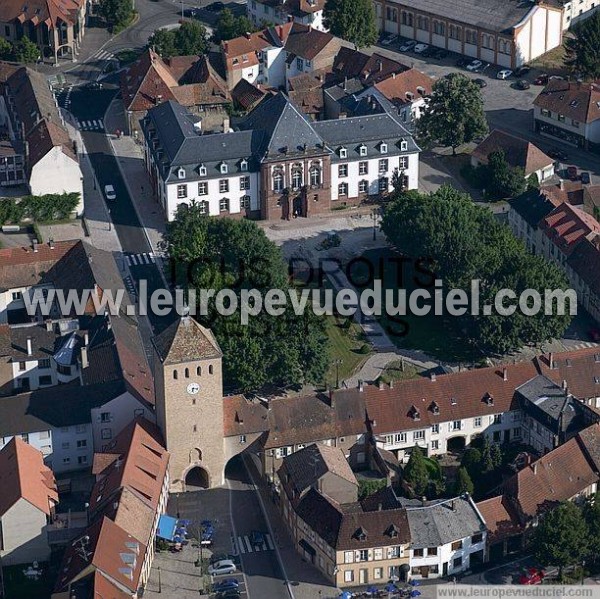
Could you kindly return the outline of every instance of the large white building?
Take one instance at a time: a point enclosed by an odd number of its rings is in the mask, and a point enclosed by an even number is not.
[[[514,69],[561,45],[563,30],[563,8],[554,2],[522,2],[514,0],[499,3],[494,0],[460,0],[449,7],[445,0],[431,0],[424,4],[409,3],[404,0],[375,0],[376,14],[380,30],[439,47],[470,57]]]
[[[239,215],[265,219],[285,218],[326,213],[340,205],[356,205],[368,199],[385,195],[393,190],[393,175],[397,172],[407,190],[418,188],[419,149],[398,118],[386,112],[383,106],[370,115],[309,123],[281,92],[261,103],[234,132],[203,135],[193,116],[175,102],[166,102],[149,111],[142,124],[145,140],[145,162],[155,192],[168,220],[173,219],[179,206],[198,202],[207,215]]]
[[[327,31],[324,21],[323,12],[326,0],[248,0],[247,5],[247,14],[251,21],[257,26],[261,26],[265,23],[284,24],[292,20],[295,22],[300,23],[321,31]]]

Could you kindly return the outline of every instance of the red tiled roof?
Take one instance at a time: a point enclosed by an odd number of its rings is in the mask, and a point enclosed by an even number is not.
[[[44,463],[42,453],[17,437],[13,437],[0,452],[0,519],[21,497],[46,514],[50,516],[52,506],[58,502],[58,494],[53,473]]]
[[[481,164],[487,164],[489,155],[499,150],[504,152],[507,162],[513,167],[520,167],[524,169],[526,176],[552,165],[554,161],[536,146],[527,140],[520,138],[499,130],[495,129],[473,150],[472,154]]]
[[[564,202],[557,207],[540,222],[539,227],[551,241],[557,245],[562,252],[568,256],[573,250],[576,244],[592,233],[596,234],[600,233],[600,224],[593,217],[582,210]]]
[[[410,67],[377,53],[370,55],[365,54],[347,47],[341,47],[334,60],[333,71],[340,77],[352,78],[356,77],[363,81],[371,84],[388,79],[393,73],[397,74],[409,70]]]
[[[555,507],[557,503],[573,498],[599,480],[598,473],[590,462],[584,450],[578,437],[575,437],[548,453],[532,464],[524,468],[506,482],[504,495],[517,506],[518,512],[525,520],[535,517],[544,512]]]
[[[533,102],[535,106],[566,117],[582,123],[590,123],[600,118],[600,86],[596,83],[585,83],[569,82],[562,80],[550,80],[548,84]]]
[[[508,499],[502,495],[490,499],[479,502],[476,506],[481,514],[485,522],[489,532],[488,537],[488,542],[493,544],[520,533],[522,529],[515,513]]]
[[[256,32],[235,38],[221,43],[221,47],[226,61],[227,69],[247,67],[258,63],[256,53],[272,46],[285,46],[288,37],[293,26],[292,21],[283,25],[279,25]],[[233,61],[234,57],[238,59],[238,63],[234,65]],[[247,58],[246,63],[241,59],[245,54]]]
[[[73,24],[77,22],[77,14],[82,5],[82,0],[28,0],[26,3],[21,0],[3,0],[0,3],[0,22],[7,23],[17,20],[22,24],[29,20],[34,25],[44,22],[51,29],[59,25],[59,21],[63,21],[68,24]]]
[[[406,96],[409,92],[415,99],[430,95],[432,91],[432,87],[436,80],[413,68],[411,68],[403,72],[398,73],[376,83],[375,86],[386,98],[396,104],[403,105],[414,101]]]

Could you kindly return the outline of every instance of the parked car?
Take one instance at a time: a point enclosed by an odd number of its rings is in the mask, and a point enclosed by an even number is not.
[[[590,173],[585,171],[581,173],[580,178],[582,184],[590,184],[591,180]]]
[[[466,69],[473,72],[478,72],[481,68],[483,66],[483,62],[479,60],[475,59],[477,60],[474,60],[470,63],[466,65]]]
[[[519,79],[514,85],[515,88],[521,90],[526,90],[530,88],[530,84],[527,80],[523,79]]]
[[[444,59],[449,56],[449,52],[445,49],[441,48],[437,48],[432,55],[434,58],[439,60]]]
[[[548,83],[549,75],[546,73],[542,73],[544,74],[541,74],[533,81],[534,85],[545,85]]]
[[[557,75],[553,75],[549,77],[549,80],[564,80],[564,77]]]
[[[399,46],[399,51],[403,52],[407,52],[410,51],[416,46],[417,42],[414,40],[408,40],[404,42]]]
[[[516,77],[522,77],[528,73],[530,72],[531,68],[530,66],[524,65],[515,69],[514,73]]]
[[[392,34],[388,34],[384,36],[383,36],[381,40],[381,44],[385,46],[388,46],[392,44],[397,41],[398,37],[397,35]]]
[[[546,573],[541,569],[533,567],[529,567],[519,578],[519,584],[528,585],[534,585],[541,584]]]
[[[457,67],[463,68],[467,66],[470,62],[469,59],[468,59],[464,57],[460,57],[455,63]]]
[[[109,184],[105,185],[104,190],[105,196],[107,200],[112,201],[116,200],[116,193],[114,188],[112,184]]]
[[[213,12],[217,12],[223,10],[225,7],[224,3],[220,1],[217,1],[210,4],[206,7],[206,10]]]
[[[424,50],[421,54],[424,57],[434,57],[437,49],[434,47],[430,46]]]
[[[237,564],[239,561],[239,556],[230,554],[220,553],[215,553],[210,557],[209,561],[210,565],[220,561],[228,560],[232,561]]]
[[[217,599],[237,599],[242,596],[239,590],[239,589],[229,589],[224,591],[217,594]]]
[[[576,181],[578,178],[578,170],[576,166],[572,165],[567,168],[567,174],[568,178],[572,181]]]
[[[484,79],[478,78],[472,80],[479,88],[482,88],[487,87],[487,83]]]
[[[220,575],[226,575],[235,573],[238,570],[232,560],[223,560],[213,564],[209,566],[208,571],[209,575],[213,576]]]
[[[430,47],[428,46],[430,45],[423,43],[418,43],[414,46],[413,51],[416,53],[421,54]]]
[[[213,585],[213,592],[221,592],[226,591],[232,589],[239,589],[239,583],[238,579],[234,578],[228,578],[219,581]]]
[[[556,148],[552,148],[545,153],[550,157],[554,159],[562,162],[566,162],[569,158],[568,154],[561,150]]]
[[[496,78],[500,80],[505,80],[511,77],[513,73],[512,70],[508,69],[502,69],[497,73]]]

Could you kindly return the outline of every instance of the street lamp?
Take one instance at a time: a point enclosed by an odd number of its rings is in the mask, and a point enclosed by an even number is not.
[[[342,360],[338,358],[339,359],[334,360],[334,362],[336,369],[336,389],[339,389],[339,366],[342,362]]]
[[[373,220],[373,241],[377,240],[376,239],[377,224],[377,220],[379,213],[379,209],[377,208],[373,208],[371,212],[371,216]]]

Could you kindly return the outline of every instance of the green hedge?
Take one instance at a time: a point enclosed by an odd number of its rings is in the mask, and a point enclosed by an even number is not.
[[[56,220],[61,220],[69,218],[76,209],[80,201],[80,194],[76,192],[71,193],[57,194],[49,194],[41,196],[25,196],[21,198],[0,200],[0,224],[18,224],[25,220],[31,220],[37,222],[44,222]]]

